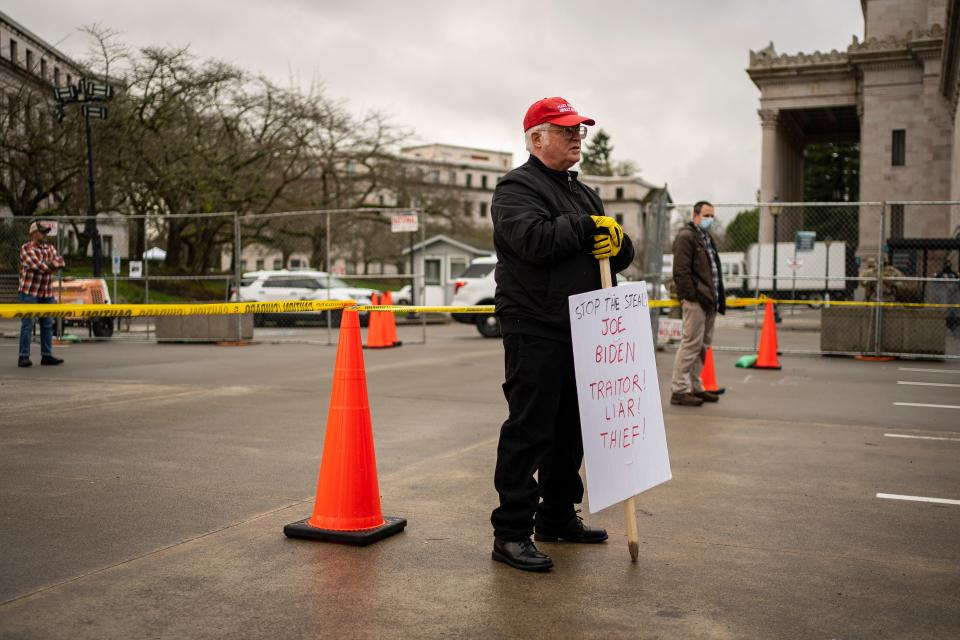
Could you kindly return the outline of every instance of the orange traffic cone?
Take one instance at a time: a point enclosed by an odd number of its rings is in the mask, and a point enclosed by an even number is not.
[[[363,546],[403,530],[407,524],[405,518],[384,517],[381,511],[374,445],[361,343],[358,312],[344,309],[341,323],[332,391],[314,509],[312,517],[284,526],[285,536],[344,543]]]
[[[402,346],[402,342],[398,340],[397,329],[396,327],[395,314],[391,312],[384,312],[383,321],[386,329],[385,334],[385,338],[395,347]],[[382,305],[393,306],[392,295],[390,291],[386,291],[383,295],[384,299]]]
[[[712,346],[709,346],[705,356],[701,379],[704,390],[718,395],[725,392],[725,388],[718,387],[715,371],[715,367],[712,349]]]
[[[370,311],[370,318],[367,333],[367,340],[365,348],[389,348],[394,346],[394,339],[389,336],[388,320],[387,315],[393,316],[389,312],[379,311]],[[372,297],[372,305],[378,305],[384,304],[385,294],[374,294]]]
[[[376,311],[370,311],[367,332],[367,341],[363,348],[382,348],[387,346],[384,341],[382,320],[383,320],[382,312]],[[381,294],[375,293],[371,295],[371,305],[376,306],[381,305]]]
[[[768,300],[766,305],[760,340],[757,360],[753,366],[755,368],[782,369],[777,357],[778,349],[777,338],[774,314],[773,303]]]

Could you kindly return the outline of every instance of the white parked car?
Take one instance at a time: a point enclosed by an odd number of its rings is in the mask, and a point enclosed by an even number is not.
[[[239,291],[241,301],[273,302],[287,300],[353,300],[362,305],[370,304],[372,295],[375,291],[367,288],[353,287],[336,276],[329,275],[325,272],[312,270],[268,270],[251,272],[243,274]],[[265,322],[274,322],[280,326],[289,326],[299,320],[326,323],[328,312],[306,312],[298,313],[255,314],[254,319],[255,326],[263,326]],[[329,312],[331,318],[333,326],[339,326],[342,313],[338,310]],[[366,326],[369,315],[363,311],[360,315],[361,326]],[[236,292],[230,299],[237,300]]]
[[[496,256],[485,256],[474,259],[463,273],[457,279],[454,284],[454,294],[450,305],[459,306],[494,305],[495,286],[494,273],[497,261]],[[501,333],[498,319],[492,314],[455,313],[451,315],[456,321],[476,326],[481,335],[492,338],[499,337]]]
[[[392,292],[391,297],[394,305],[413,305],[413,300],[412,289],[411,285],[407,284],[399,289]]]

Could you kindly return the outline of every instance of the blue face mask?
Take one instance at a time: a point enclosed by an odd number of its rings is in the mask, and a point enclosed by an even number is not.
[[[709,230],[712,225],[715,219],[711,217],[703,217],[698,225],[700,229],[705,231]]]

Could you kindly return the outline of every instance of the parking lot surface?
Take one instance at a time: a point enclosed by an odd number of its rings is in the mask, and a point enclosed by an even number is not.
[[[584,518],[611,531],[608,544],[583,547],[543,543],[557,567],[545,576],[519,572],[491,560],[492,477],[499,426],[504,418],[502,344],[482,337],[469,325],[430,326],[428,344],[364,352],[384,514],[408,518],[407,530],[366,549],[286,539],[282,525],[307,517],[312,507],[336,348],[309,344],[262,344],[240,347],[114,341],[57,346],[65,366],[16,369],[16,340],[0,340],[0,638],[278,638],[327,637],[932,638],[960,637],[960,361],[859,362],[851,359],[782,355],[782,371],[734,369],[737,353],[717,352],[717,377],[727,391],[718,404],[695,408],[664,406],[673,480],[639,497],[640,562],[629,563],[622,510],[616,506]],[[667,400],[673,353],[657,354],[662,397]],[[421,327],[400,327],[401,339],[418,339]]]

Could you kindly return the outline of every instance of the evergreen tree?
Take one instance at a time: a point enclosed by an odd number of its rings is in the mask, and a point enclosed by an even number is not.
[[[720,245],[724,251],[734,251],[741,252],[746,250],[750,244],[757,242],[759,225],[759,207],[747,210],[743,210],[738,213],[727,227],[723,241]]]
[[[856,202],[859,197],[859,142],[846,143],[823,143],[808,145],[804,151],[804,201],[809,202]],[[856,244],[858,240],[858,225],[859,217],[857,207],[819,207],[804,207],[804,229],[816,231],[818,240],[829,238]]]
[[[612,160],[613,147],[610,141],[610,137],[603,129],[599,129],[590,139],[582,153],[580,168],[584,174],[599,176],[614,176],[614,166]]]
[[[808,202],[856,202],[859,196],[859,143],[820,143],[807,145],[804,151],[804,200]]]

